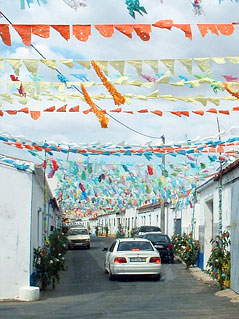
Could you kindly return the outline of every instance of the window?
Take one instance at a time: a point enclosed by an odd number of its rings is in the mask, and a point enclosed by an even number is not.
[[[114,248],[116,244],[116,240],[115,243],[114,241],[109,250],[111,252],[113,252]]]
[[[168,236],[167,235],[153,234],[150,234],[146,235],[143,237],[153,242],[159,242],[170,243],[170,240]]]
[[[157,214],[156,216],[156,221],[157,225],[159,221],[159,216]]]
[[[138,251],[136,250],[143,251],[152,251],[154,250],[151,243],[147,241],[123,241],[125,242],[120,242],[118,246],[117,251]]]

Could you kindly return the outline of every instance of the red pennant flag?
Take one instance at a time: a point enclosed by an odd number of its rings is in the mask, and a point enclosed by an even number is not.
[[[4,113],[1,109],[0,111],[0,116],[3,116],[4,114]]]
[[[84,42],[88,40],[88,39],[91,34],[91,25],[73,25],[73,35],[79,40]]]
[[[204,111],[203,110],[199,110],[197,111],[192,111],[192,113],[194,113],[198,115],[203,116],[204,115]]]
[[[53,28],[61,34],[61,36],[67,40],[71,39],[70,38],[70,26],[68,25],[51,25],[52,29]]]
[[[28,114],[29,113],[29,109],[30,108],[27,107],[23,108],[19,110],[18,111],[18,112],[22,112]]]
[[[31,32],[32,26],[30,25],[12,25],[18,33],[22,39],[22,42],[27,46],[31,46]]]
[[[136,112],[140,113],[148,113],[148,109],[143,109]]]
[[[192,34],[191,25],[189,24],[174,24],[174,28],[175,27],[181,30],[185,33],[185,37],[190,38],[188,39],[192,40]]]
[[[181,112],[179,111],[171,111],[169,112],[179,117],[181,117]]]
[[[118,108],[111,110],[110,111],[110,112],[114,112],[118,113],[122,112],[122,108],[118,107],[120,108]]]
[[[217,151],[219,153],[224,153],[224,147],[220,146],[218,146]]]
[[[150,38],[151,29],[151,25],[141,24],[137,24],[139,25],[134,25],[134,27],[133,27],[138,36],[144,41],[148,41]]]
[[[134,114],[134,112],[132,111],[122,111],[125,113],[130,114]]]
[[[100,32],[101,35],[108,38],[112,37],[112,36],[114,33],[114,26],[112,25],[94,25],[96,29]]]
[[[56,112],[66,112],[66,108],[67,104],[63,106],[56,110]]]
[[[219,110],[220,115],[221,114],[230,115],[230,114],[229,110]]]
[[[25,144],[23,145],[26,149],[33,150],[33,147],[29,145]]]
[[[87,114],[93,111],[92,110],[91,108],[83,111],[84,114]]]
[[[17,110],[8,110],[4,111],[6,112],[10,115],[16,115],[17,114]]]
[[[32,119],[36,120],[40,118],[41,112],[39,111],[30,111],[30,116],[31,114]]]
[[[219,35],[218,32],[217,25],[213,24],[198,24],[198,27],[200,32],[202,36],[202,37],[206,37],[204,36],[209,32],[207,31],[211,31],[213,35],[214,34]]]
[[[180,111],[181,115],[183,115],[189,117],[189,112],[187,111]]]
[[[233,111],[239,111],[239,106],[235,107],[234,106]]]
[[[155,27],[161,28],[165,28],[169,30],[171,30],[171,28],[172,28],[174,24],[173,25],[173,20],[160,20],[154,24],[152,25]]]
[[[163,112],[159,110],[155,110],[150,112],[159,116],[162,116],[163,114]]]
[[[148,174],[151,175],[153,175],[153,168],[149,165],[147,165]]]
[[[50,34],[50,25],[32,25],[32,34],[36,35],[42,38],[49,38]]]
[[[234,32],[234,26],[231,24],[217,24],[217,27],[221,34],[227,36],[229,36],[233,34]]]
[[[52,162],[53,168],[55,171],[58,170],[59,167],[56,161],[54,160],[50,161]]]
[[[75,106],[69,109],[69,112],[79,112],[79,108],[80,108],[78,104],[77,106]]]
[[[133,25],[114,25],[115,29],[116,29],[122,33],[130,38],[132,38],[133,29]]]
[[[11,37],[9,29],[9,25],[7,24],[0,24],[0,35],[2,39],[2,40],[6,45],[11,46]]]
[[[56,108],[55,106],[51,107],[50,107],[42,111],[47,112],[54,112]]]
[[[214,108],[210,108],[212,109],[208,109],[206,112],[214,113],[217,114],[217,110]]]

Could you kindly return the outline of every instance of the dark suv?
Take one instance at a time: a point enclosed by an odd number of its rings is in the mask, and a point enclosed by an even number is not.
[[[161,228],[156,226],[140,226],[137,231],[136,233],[136,237],[140,237],[144,236],[145,233],[152,232],[161,232]]]
[[[168,236],[167,234],[151,232],[146,234],[141,238],[144,238],[150,240],[156,249],[159,251],[162,261],[165,261],[169,263],[174,263],[174,255],[173,246],[169,237]]]

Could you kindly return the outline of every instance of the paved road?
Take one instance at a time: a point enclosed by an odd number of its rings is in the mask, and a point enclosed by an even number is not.
[[[185,270],[183,265],[178,263],[172,264],[163,264],[162,271],[162,278],[159,282],[143,278],[122,279],[110,282],[103,270],[104,253],[101,249],[110,245],[113,239],[105,238],[93,238],[91,250],[79,250],[69,251],[66,256],[68,266],[68,270],[62,273],[60,282],[54,291],[49,290],[41,294],[41,300],[37,302],[25,303],[0,303],[0,319],[26,319],[30,318],[45,319],[76,319],[80,318],[109,319],[129,318],[146,319],[203,319],[239,319],[239,305],[230,303],[229,299],[214,297],[217,288],[196,280]]]

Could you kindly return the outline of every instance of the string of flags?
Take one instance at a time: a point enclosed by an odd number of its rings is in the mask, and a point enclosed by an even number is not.
[[[91,34],[92,25],[50,25],[42,24],[40,25],[36,24],[32,25],[14,24],[11,25],[7,24],[0,24],[0,35],[2,40],[6,45],[11,46],[11,39],[10,26],[15,29],[21,38],[23,44],[30,47],[32,43],[32,35],[35,35],[45,39],[50,38],[50,31],[53,29],[59,33],[67,42],[71,37],[71,33],[77,40],[86,42]],[[102,36],[107,38],[111,38],[116,30],[128,37],[132,39],[134,30],[141,40],[146,41],[150,40],[150,34],[152,31],[152,27],[162,29],[171,30],[173,27],[182,30],[187,38],[191,40],[193,39],[191,24],[176,24],[171,20],[160,20],[153,24],[110,24],[94,25],[95,29],[97,29]],[[196,24],[203,38],[210,32],[211,34],[229,36],[233,34],[235,30],[235,26],[239,25],[239,22],[232,22],[234,23],[220,24]]]

